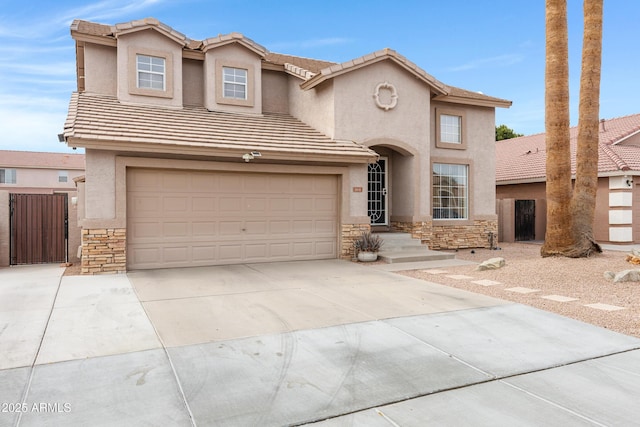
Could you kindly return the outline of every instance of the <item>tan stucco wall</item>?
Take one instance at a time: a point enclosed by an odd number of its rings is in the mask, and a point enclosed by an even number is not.
[[[430,124],[429,110],[430,92],[427,86],[393,63],[385,61],[337,77],[334,82],[335,100],[335,138],[340,139],[353,140],[378,150],[389,157],[390,187],[390,206],[391,220],[414,222],[428,219],[430,215],[428,193],[417,189],[429,189],[430,175],[428,163],[429,151],[428,143]],[[388,111],[378,107],[373,96],[377,85],[384,82],[394,85],[398,96],[397,105]],[[388,147],[392,152],[381,147]]]
[[[326,82],[310,90],[301,90],[299,86],[303,81],[298,78],[289,75],[288,79],[289,93],[289,104],[290,114],[320,131],[331,138],[335,138],[334,105],[334,100],[333,81]]]
[[[289,88],[287,75],[282,73],[268,70],[262,70],[262,104],[263,112],[284,113],[289,113],[289,104],[288,100],[289,96]]]
[[[470,192],[471,196],[470,205],[471,210],[470,214],[472,218],[486,216],[491,217],[496,215],[495,208],[495,112],[493,108],[467,106],[437,102],[432,102],[431,116],[434,123],[437,107],[449,111],[460,112],[465,118],[466,149],[462,150],[442,148],[435,147],[436,135],[435,123],[431,125],[431,138],[432,156],[444,162],[449,159],[468,162],[470,166]]]
[[[208,50],[205,54],[204,69],[205,107],[212,111],[224,111],[260,114],[262,113],[262,79],[261,60],[258,55],[239,45],[226,45],[221,47]],[[220,64],[237,68],[244,68],[249,70],[249,77],[253,83],[253,91],[249,87],[248,97],[252,97],[253,101],[251,106],[239,105],[234,105],[231,103],[223,103],[217,102],[217,86],[221,86],[222,76],[217,75]]]
[[[183,80],[182,84],[183,90],[183,101],[184,105],[204,107],[204,62],[199,60],[183,59]]]
[[[23,192],[32,193],[39,188],[43,189],[42,193],[50,193],[56,190],[75,190],[75,185],[72,178],[85,174],[83,170],[31,168],[16,168],[16,184],[0,184],[0,189],[5,189],[10,192]],[[58,182],[58,171],[67,171],[67,182]]]
[[[87,221],[95,219],[104,220],[115,219],[115,153],[107,151],[87,149],[85,155],[86,168],[85,181],[85,204],[84,208]]]
[[[113,96],[117,96],[117,53],[115,47],[104,46],[89,43],[85,43],[84,53],[85,81],[85,91],[87,92],[103,94]]]
[[[177,43],[153,30],[151,29],[118,36],[117,61],[117,87],[118,99],[124,102],[141,103],[177,107],[182,107],[183,100],[182,91],[182,47]],[[172,87],[173,96],[169,98],[165,97],[130,94],[130,83],[134,88],[137,83],[129,81],[131,69],[135,70],[136,64],[130,62],[130,48],[150,50],[153,52],[142,51],[143,54],[166,54],[171,57],[173,66],[170,71],[167,63],[167,88]],[[169,77],[170,73],[173,78]]]

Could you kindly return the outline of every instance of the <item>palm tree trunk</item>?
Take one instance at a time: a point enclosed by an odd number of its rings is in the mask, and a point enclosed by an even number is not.
[[[546,151],[547,153],[546,170],[547,225],[544,245],[541,249],[541,256],[561,255],[573,245],[571,212],[570,207],[572,189],[571,184],[570,140],[568,65],[567,0],[546,0],[546,11],[545,20],[546,26],[545,111]]]
[[[580,257],[588,256],[594,251],[601,252],[599,245],[594,241],[593,232],[598,175],[599,117],[599,108],[602,42],[603,0],[584,0],[584,31],[582,51],[578,132],[576,159],[577,166],[576,179],[571,208],[573,215],[573,234],[574,246],[567,256]]]

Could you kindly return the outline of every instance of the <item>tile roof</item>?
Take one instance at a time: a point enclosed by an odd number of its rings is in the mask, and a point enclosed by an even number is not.
[[[210,49],[233,43],[240,43],[260,56],[264,57],[267,51],[265,48],[252,40],[242,35],[241,33],[234,32],[232,33],[211,38],[208,38],[201,42],[201,49],[205,52]]]
[[[391,60],[415,75],[434,89],[437,94],[447,94],[446,86],[412,62],[392,49],[386,48],[355,59],[338,64],[334,64],[328,67],[322,69],[313,77],[301,85],[305,89],[309,89],[314,87],[322,82],[334,77],[370,64],[385,60]]]
[[[85,170],[85,156],[81,154],[54,153],[44,152],[2,150],[0,152],[0,167],[15,168],[63,169],[70,170]]]
[[[301,86],[305,89],[309,89],[326,80],[382,60],[391,60],[414,75],[434,89],[437,95],[435,99],[447,102],[507,108],[511,106],[511,101],[485,95],[481,93],[468,91],[460,88],[449,86],[439,81],[412,62],[392,49],[386,48],[343,63],[338,63],[277,53],[272,53],[252,40],[238,33],[233,33],[210,38],[203,41],[192,40],[152,17],[140,20],[117,24],[112,26],[78,20],[74,20],[71,26],[71,30],[74,37],[84,34],[89,36],[105,38],[112,46],[118,34],[149,28],[153,28],[165,34],[184,46],[187,52],[201,55],[209,49],[229,43],[240,43],[262,57],[265,64],[275,66],[282,66],[284,70],[304,80]]]
[[[201,155],[236,157],[246,152],[256,150],[261,152],[264,160],[272,159],[320,160],[344,163],[374,162],[378,154],[355,142],[334,140],[287,114],[270,114],[256,115],[209,111],[201,107],[173,109],[148,105],[121,104],[115,97],[85,93],[74,93],[71,99],[68,118],[65,124],[64,135],[69,146],[127,149],[137,144],[146,144],[139,148],[147,151],[181,153],[191,152]]]
[[[496,142],[496,180],[498,184],[506,184],[524,182],[537,182],[546,180],[546,149],[545,134],[541,133]],[[627,144],[628,139],[640,133],[640,113],[601,121],[599,136],[599,152],[598,167],[600,175],[625,170],[640,171],[640,146]],[[578,126],[570,128],[571,162],[573,175],[576,169],[576,150]]]
[[[265,58],[265,62],[283,66],[288,63],[308,71],[316,75],[321,70],[336,64],[335,62],[332,62],[314,59],[302,57],[269,52]]]

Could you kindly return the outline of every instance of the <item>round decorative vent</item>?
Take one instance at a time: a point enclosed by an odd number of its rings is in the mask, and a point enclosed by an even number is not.
[[[373,96],[377,107],[387,111],[394,108],[397,104],[398,97],[396,89],[394,85],[385,81],[377,85]]]

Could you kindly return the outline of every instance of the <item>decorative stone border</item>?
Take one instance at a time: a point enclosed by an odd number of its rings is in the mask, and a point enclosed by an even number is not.
[[[82,246],[81,269],[81,274],[101,274],[122,273],[126,272],[126,229],[122,228],[115,229],[82,229]]]

